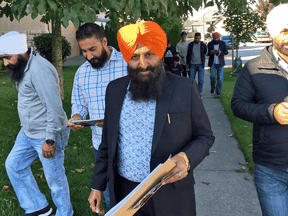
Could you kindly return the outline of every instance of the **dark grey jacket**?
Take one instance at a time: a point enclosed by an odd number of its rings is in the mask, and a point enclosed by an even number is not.
[[[205,56],[207,52],[207,48],[206,44],[201,41],[200,44],[201,42],[201,50],[199,54],[201,57],[202,65],[204,69],[205,61]],[[194,42],[191,42],[188,47],[188,49],[186,59],[186,64],[190,66],[190,62],[193,52],[193,50]]]
[[[238,79],[234,88],[234,92],[231,103],[232,110],[235,116],[253,123],[253,159],[255,163],[271,168],[283,171],[288,171],[288,126],[280,125],[274,118],[273,112],[275,105],[284,101],[288,103],[288,74],[284,71],[280,69],[272,52],[272,46],[267,46],[262,52],[261,56],[247,62],[245,66],[240,73]]]

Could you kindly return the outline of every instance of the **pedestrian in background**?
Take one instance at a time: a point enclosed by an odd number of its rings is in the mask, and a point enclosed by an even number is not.
[[[179,55],[181,59],[180,58],[180,63],[184,69],[182,75],[185,77],[189,77],[187,76],[186,63],[186,57],[188,49],[188,46],[190,42],[191,41],[187,40],[187,34],[184,30],[180,35],[181,36],[181,40],[177,43],[176,47],[176,51]]]
[[[219,95],[221,94],[222,85],[224,72],[225,61],[224,56],[228,54],[228,50],[225,42],[221,40],[220,41],[221,34],[217,32],[213,32],[215,33],[212,33],[213,40],[212,41],[208,43],[208,51],[207,56],[209,56],[208,66],[210,67],[210,73],[211,89],[210,93],[214,93],[215,89],[215,84],[216,86],[216,94]],[[217,86],[216,83],[216,73],[217,75]]]
[[[72,110],[71,117],[68,122],[68,126],[75,131],[83,129],[84,127],[80,125],[76,125],[71,122],[73,120],[79,120],[86,119],[87,115],[89,114],[90,119],[104,119],[106,87],[111,81],[121,77],[127,75],[127,65],[121,53],[114,48],[109,46],[103,30],[100,26],[94,23],[86,23],[80,27],[76,32],[76,38],[83,55],[87,61],[79,67],[75,75],[72,93],[72,97],[71,101],[72,105]],[[99,146],[101,142],[103,124],[102,126],[91,126],[92,132],[92,138],[95,160],[97,159]],[[107,183],[107,188],[104,192],[105,201],[108,209],[110,208],[109,189]]]
[[[173,64],[173,59],[176,54],[176,49],[175,47],[171,45],[171,41],[168,38],[167,40],[167,46],[166,50],[164,54],[164,59],[163,63],[164,65],[165,71],[168,71],[169,69]]]
[[[267,27],[273,39],[272,45],[265,47],[260,56],[247,62],[240,73],[234,88],[234,92],[231,103],[231,107],[235,116],[253,123],[253,159],[255,163],[255,183],[263,215],[266,216],[284,216],[288,215],[288,207],[287,203],[288,197],[288,147],[287,143],[288,137],[288,72],[288,20],[287,18],[288,4],[281,4],[271,10],[267,17]]]
[[[204,82],[204,75],[205,71],[204,70],[205,62],[205,58],[207,51],[207,47],[205,43],[201,41],[201,33],[196,33],[195,32],[194,41],[190,43],[188,47],[188,51],[186,59],[186,69],[190,69],[190,78],[194,79],[196,78],[196,74],[198,71],[198,85],[200,93],[202,93]]]
[[[70,130],[67,126],[67,117],[62,105],[62,101],[60,95],[60,85],[57,71],[53,65],[33,50],[33,48],[27,48],[27,36],[13,31],[0,36],[0,58],[2,58],[4,65],[8,67],[11,77],[16,83],[16,87],[18,91],[18,103],[17,107],[21,125],[21,129],[17,136],[15,143],[6,160],[5,165],[8,176],[15,192],[21,207],[26,211],[24,216],[37,215],[48,216],[53,212],[45,196],[39,189],[30,167],[34,160],[39,157],[42,164],[46,180],[51,191],[52,199],[57,208],[56,216],[73,216],[73,210],[71,205],[69,188],[64,166],[64,150],[68,143]]]
[[[171,65],[168,72],[178,75],[182,76],[181,75],[182,72],[183,74],[183,70],[184,70],[182,66],[182,65],[179,64],[179,57],[177,56],[175,56],[173,61],[173,65]]]

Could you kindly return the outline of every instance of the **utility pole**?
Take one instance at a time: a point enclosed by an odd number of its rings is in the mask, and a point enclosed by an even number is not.
[[[203,40],[205,43],[205,19],[204,6],[204,1],[202,1],[202,5],[203,15]]]

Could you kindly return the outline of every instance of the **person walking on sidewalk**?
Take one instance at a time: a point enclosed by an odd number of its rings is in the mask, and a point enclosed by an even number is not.
[[[190,42],[191,41],[187,40],[187,33],[184,31],[183,31],[180,36],[181,36],[181,40],[177,43],[176,47],[176,51],[179,55],[181,59],[180,58],[180,63],[184,69],[182,75],[185,77],[189,77],[187,76],[186,63],[186,57],[188,49],[188,46]]]
[[[273,39],[272,45],[265,47],[260,56],[247,62],[241,72],[234,88],[234,92],[231,103],[231,107],[235,116],[253,123],[253,159],[255,163],[255,184],[262,211],[264,216],[284,216],[288,215],[288,207],[287,203],[288,197],[288,147],[287,143],[288,137],[288,72],[288,20],[287,18],[288,4],[281,4],[271,10],[267,17],[267,27]]]
[[[186,69],[190,69],[190,78],[195,79],[196,75],[197,71],[198,73],[198,85],[200,93],[202,93],[204,82],[204,73],[205,57],[207,52],[207,48],[206,44],[201,41],[201,33],[195,33],[194,40],[194,41],[189,44],[188,49],[186,60]]]
[[[49,205],[47,200],[39,189],[31,170],[31,165],[38,156],[42,164],[46,180],[51,191],[53,201],[57,208],[56,216],[73,216],[73,211],[70,199],[69,188],[64,166],[64,150],[68,143],[70,130],[67,126],[67,117],[62,105],[60,94],[60,87],[58,74],[54,66],[48,61],[35,52],[32,48],[27,49],[27,36],[13,31],[0,36],[0,57],[3,61],[4,65],[8,67],[12,80],[16,81],[16,87],[18,91],[18,103],[17,107],[21,125],[21,129],[17,136],[15,143],[5,162],[6,170],[21,207],[25,210],[25,215],[40,215],[47,216],[52,213],[52,209]]]
[[[219,95],[221,94],[222,85],[223,79],[225,62],[224,55],[227,55],[228,53],[227,47],[225,42],[221,40],[220,41],[221,34],[217,32],[213,32],[215,33],[212,33],[213,40],[212,41],[208,43],[208,51],[207,56],[209,56],[208,66],[210,67],[210,73],[211,89],[210,93],[214,93],[215,89],[215,84],[216,86],[216,94]],[[217,86],[216,83],[216,73],[217,75]]]
[[[104,210],[100,208],[102,192],[105,188],[107,180],[109,178],[111,205],[113,206],[120,201],[147,177],[154,168],[167,160],[170,154],[174,155],[171,159],[177,164],[167,175],[177,173],[165,182],[164,186],[141,208],[133,215],[138,216],[148,215],[153,216],[196,216],[193,169],[209,154],[209,150],[214,142],[214,138],[208,118],[198,92],[195,81],[168,73],[163,70],[162,58],[166,48],[166,36],[164,31],[156,22],[143,22],[127,25],[119,29],[117,36],[119,47],[128,65],[128,71],[129,75],[111,82],[107,88],[105,116],[102,142],[99,148],[99,156],[96,162],[91,186],[92,190],[88,200],[92,211],[103,214]]]
[[[164,65],[165,71],[168,71],[171,66],[173,66],[173,61],[174,57],[176,54],[176,49],[175,47],[171,45],[171,43],[169,39],[167,39],[167,46],[166,50],[164,54],[164,59],[163,63]]]
[[[107,38],[105,37],[104,30],[98,25],[94,23],[86,23],[80,27],[76,32],[76,37],[83,55],[87,61],[79,67],[75,75],[72,93],[72,97],[71,101],[72,105],[72,118],[69,119],[68,126],[75,131],[83,129],[83,126],[73,124],[71,121],[76,120],[86,119],[87,115],[89,114],[90,119],[104,119],[105,103],[105,95],[107,86],[111,81],[121,77],[127,75],[127,65],[121,53],[114,48],[107,45]],[[102,132],[102,126],[92,126],[92,138],[95,160],[97,159],[99,146],[101,142]],[[109,189],[108,186],[104,193],[105,201],[108,209],[110,208]]]

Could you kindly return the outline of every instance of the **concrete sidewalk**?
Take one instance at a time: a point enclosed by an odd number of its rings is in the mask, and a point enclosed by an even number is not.
[[[194,174],[196,183],[195,186],[197,213],[198,216],[260,216],[262,215],[257,195],[252,176],[247,172],[241,173],[234,171],[237,169],[241,169],[246,162],[245,161],[243,154],[239,148],[237,140],[233,137],[228,137],[227,135],[233,134],[230,124],[219,99],[215,98],[215,94],[210,94],[210,74],[206,69],[205,71],[204,86],[202,94],[203,98],[203,103],[209,118],[215,138],[215,142],[210,151],[210,155],[206,157],[202,163],[194,170]]]

